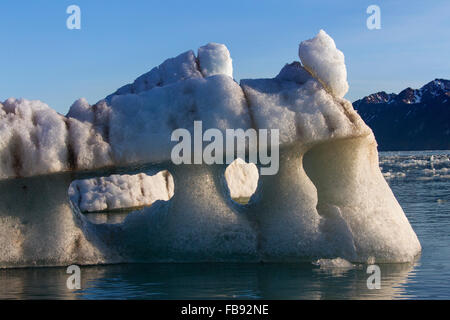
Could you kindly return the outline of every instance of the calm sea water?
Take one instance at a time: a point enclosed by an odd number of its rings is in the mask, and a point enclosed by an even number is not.
[[[380,154],[380,167],[418,236],[423,248],[422,255],[412,264],[381,264],[381,290],[367,290],[366,266],[361,265],[350,269],[335,268],[329,269],[308,264],[130,264],[103,266],[82,267],[82,290],[69,291],[66,287],[67,274],[65,268],[37,268],[0,270],[0,299],[226,299],[230,298],[253,299],[450,299],[450,151],[433,151],[429,152],[392,152]]]

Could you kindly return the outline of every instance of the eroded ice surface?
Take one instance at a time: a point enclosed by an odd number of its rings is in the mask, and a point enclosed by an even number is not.
[[[70,186],[68,191],[70,199],[81,211],[86,212],[105,211],[109,210],[131,208],[145,206],[149,206],[154,202],[158,200],[168,200],[173,196],[174,190],[173,179],[168,171],[162,171],[152,176],[142,173],[134,175],[113,175],[106,177],[100,177],[73,181]]]
[[[322,31],[315,38],[301,43],[299,53],[301,61],[286,65],[274,79],[242,80],[239,85],[231,77],[231,58],[224,45],[210,44],[200,49],[198,58],[191,50],[168,60],[91,107],[83,98],[74,103],[65,118],[38,101],[9,99],[0,105],[0,205],[0,267],[42,265],[88,264],[141,261],[291,261],[341,258],[351,262],[410,262],[421,250],[419,241],[380,171],[375,138],[349,102],[342,98],[348,88],[343,54],[337,49],[332,38]],[[223,132],[228,128],[280,129],[280,163],[277,175],[260,175],[256,192],[246,206],[231,201],[225,177],[226,165],[175,165],[170,162],[170,152],[174,144],[169,140],[173,130],[184,127],[192,132],[194,120],[203,120],[203,129],[216,128]],[[148,208],[130,213],[121,224],[96,224],[87,220],[78,207],[69,201],[68,189],[73,180],[90,179],[113,174],[152,174],[167,169],[173,175],[175,192],[170,201],[156,201]]]

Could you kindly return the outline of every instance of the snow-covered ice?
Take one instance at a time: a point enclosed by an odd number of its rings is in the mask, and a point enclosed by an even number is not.
[[[109,123],[109,135],[113,156],[116,163],[134,163],[167,161],[171,160],[171,150],[176,143],[170,140],[171,134],[176,128],[185,128],[193,134],[193,125],[195,120],[202,120],[203,130],[211,128],[218,128],[224,135],[227,128],[241,128],[246,129],[251,127],[250,117],[243,92],[239,85],[228,76],[224,75],[215,75],[205,78],[192,78],[169,85],[155,88],[138,94],[117,95],[112,98],[111,107],[113,111]]]
[[[201,71],[204,77],[212,76],[218,74],[222,74],[227,75],[233,78],[233,73],[232,60],[229,52],[226,46],[222,44],[214,43],[208,43],[207,45],[203,46],[198,49],[198,58],[200,66]]]
[[[42,102],[10,98],[0,104],[0,178],[6,178],[16,176],[29,176],[43,174],[49,172],[55,172],[67,170],[69,168],[68,157],[68,152],[66,143],[68,136],[65,120],[66,119]]]
[[[294,261],[341,258],[351,262],[411,262],[421,249],[418,239],[380,171],[376,142],[372,132],[354,110],[350,102],[342,98],[348,89],[344,57],[330,37],[322,30],[316,37],[300,43],[299,54],[301,60],[285,65],[275,78],[243,80],[238,84],[232,78],[231,58],[225,46],[210,43],[199,50],[199,57],[192,50],[170,59],[92,106],[82,99],[75,102],[66,116],[59,115],[42,102],[11,98],[0,104],[0,235],[0,267],[43,265],[89,264],[140,261]],[[203,120],[203,129],[216,128],[223,132],[228,128],[280,129],[280,154],[278,175],[257,175],[255,170],[235,164],[227,173],[225,165],[175,165],[170,162],[171,134],[174,129],[185,128],[192,132],[194,120]],[[146,202],[140,178],[124,178],[118,175],[152,174],[167,169],[173,177],[174,193],[168,202],[165,195],[155,196],[151,206],[131,213],[119,224],[94,224],[80,210],[132,206]],[[256,187],[256,191],[246,206],[230,201],[230,195],[249,194]],[[71,183],[85,191],[69,200],[68,190]],[[245,186],[235,175],[240,171],[251,179]],[[155,187],[155,194],[168,192]]]
[[[345,63],[344,55],[341,51],[337,49],[334,41],[324,30],[320,30],[316,37],[302,42],[299,47],[299,56],[306,69],[315,77],[334,95],[338,97],[343,97],[347,92],[349,87],[347,81],[347,73]]]
[[[197,61],[194,52],[191,50],[178,55],[177,57],[168,59],[158,66],[154,68],[147,73],[140,76],[135,81],[120,88],[113,94],[105,98],[109,102],[114,95],[120,95],[132,93],[138,93],[149,90],[155,87],[168,85],[178,81],[193,78],[202,78],[201,72],[198,68]]]
[[[162,171],[152,176],[142,173],[134,175],[113,175],[106,177],[100,177],[73,181],[69,188],[69,194],[71,201],[79,207],[81,211],[90,212],[129,208],[144,206],[149,206],[157,200],[168,200],[173,196],[174,190],[173,179],[168,171]]]

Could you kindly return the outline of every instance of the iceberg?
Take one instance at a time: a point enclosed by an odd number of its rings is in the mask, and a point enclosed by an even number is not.
[[[344,97],[348,88],[344,58],[331,37],[321,30],[316,37],[299,44],[299,61],[285,65],[276,77],[269,79],[245,79],[238,83],[232,78],[232,58],[224,45],[212,43],[200,48],[196,57],[192,50],[170,59],[92,106],[84,99],[76,100],[65,117],[41,102],[10,98],[0,105],[0,268],[129,262],[270,261],[311,261],[340,258],[350,262],[409,262],[421,252],[421,246],[403,211],[380,171],[375,136]],[[224,133],[228,129],[278,129],[280,138],[279,169],[277,175],[257,175],[249,168],[245,173],[249,186],[227,186],[235,173],[226,173],[226,164],[176,165],[171,162],[171,133],[179,127],[193,132],[193,121],[202,121],[204,129],[214,128]],[[92,223],[83,213],[82,199],[68,189],[82,181],[98,181],[112,175],[154,175],[167,169],[173,177],[173,197],[152,202],[152,206],[131,212],[120,224]],[[110,200],[121,206],[143,201],[132,195],[126,199],[115,193]],[[230,199],[236,194],[247,194],[255,190],[248,204],[242,205]],[[103,207],[103,200],[92,204],[93,208]],[[259,172],[263,165],[255,164]],[[85,209],[92,205],[85,201]]]

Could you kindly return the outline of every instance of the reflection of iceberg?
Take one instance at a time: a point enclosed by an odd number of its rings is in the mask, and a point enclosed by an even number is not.
[[[403,263],[401,264],[380,264],[381,278],[380,289],[369,290],[367,287],[367,280],[370,275],[366,273],[367,265],[356,265],[354,269],[349,270],[323,269],[315,269],[316,277],[320,279],[324,278],[328,281],[319,281],[316,289],[320,294],[320,299],[385,299],[395,299],[408,298],[405,287],[408,285],[409,277],[414,275],[413,271],[414,267],[414,263]],[[338,277],[335,273],[339,273]],[[332,277],[328,277],[331,273]]]
[[[343,273],[340,277],[330,276],[329,271],[311,267],[310,263],[296,264],[235,264],[227,263],[217,264],[213,267],[209,264],[122,264],[106,266],[94,266],[82,267],[81,290],[69,291],[65,286],[67,278],[66,268],[37,268],[0,270],[1,280],[0,299],[17,298],[27,299],[31,298],[98,299],[197,299],[253,299],[257,298],[268,299],[394,299],[409,298],[407,288],[414,274],[412,264],[380,264],[381,272],[381,290],[369,290],[366,283],[367,279],[366,266],[360,266]]]
[[[8,269],[0,269],[0,299],[5,300],[25,300],[38,299],[42,300],[47,299],[59,299],[70,300],[77,299],[76,291],[67,289],[67,279],[69,275],[66,272],[66,268],[56,267],[58,268],[30,268]]]
[[[232,71],[230,55],[223,45],[211,44],[201,48],[197,57],[190,51],[168,60],[93,106],[81,99],[74,103],[65,118],[41,102],[10,99],[0,105],[0,203],[0,266],[58,265],[71,263],[88,264],[133,261],[287,261],[339,256],[351,261],[403,262],[412,260],[420,250],[420,245],[402,210],[380,172],[374,135],[343,96],[347,89],[344,57],[327,34],[321,31],[316,38],[302,42],[299,53],[304,66],[297,62],[285,66],[276,78],[270,79],[242,80],[239,86],[230,76]],[[225,165],[173,165],[170,161],[170,153],[174,143],[170,141],[171,132],[179,127],[193,131],[193,120],[203,120],[203,129],[216,128],[223,132],[228,128],[280,129],[280,165],[278,175],[260,177],[256,193],[248,205],[242,206],[231,201],[224,177]],[[131,213],[122,224],[93,224],[75,207],[71,207],[66,193],[71,181],[120,173],[135,174],[140,172],[152,174],[167,168],[174,178],[175,194],[170,201],[157,201],[149,208]]]

